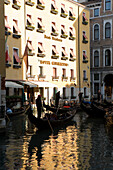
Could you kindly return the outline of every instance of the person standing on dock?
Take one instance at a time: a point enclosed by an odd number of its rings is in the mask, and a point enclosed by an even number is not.
[[[38,115],[39,120],[41,116],[42,106],[41,95],[38,95],[37,100],[36,98],[36,103]]]

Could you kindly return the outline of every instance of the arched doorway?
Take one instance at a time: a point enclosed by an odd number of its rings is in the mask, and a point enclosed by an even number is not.
[[[104,79],[105,87],[105,93],[106,99],[113,99],[113,74],[110,74],[106,75]]]

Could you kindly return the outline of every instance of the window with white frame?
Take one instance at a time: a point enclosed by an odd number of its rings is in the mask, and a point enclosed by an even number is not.
[[[66,52],[66,51],[65,47],[62,47],[61,56],[64,57],[68,55]]]
[[[105,49],[105,66],[111,66],[111,52],[108,48],[106,51]]]
[[[70,37],[74,37],[75,35],[72,27],[69,27],[69,35]]]
[[[105,38],[111,38],[111,23],[109,22],[108,21],[105,25]]]
[[[99,52],[100,51],[96,50],[94,52],[94,67],[99,67]]]
[[[56,5],[56,1],[54,0],[52,0],[51,5],[51,10],[58,10],[57,6]]]
[[[73,8],[71,7],[69,7],[69,16],[74,17],[72,16],[76,16],[75,15],[73,11]]]
[[[83,22],[87,22],[88,20],[86,16],[86,13],[84,11],[83,14],[82,18]]]
[[[27,43],[28,41],[28,52],[29,54],[32,53],[34,49],[32,45],[32,41],[28,40]]]
[[[96,24],[94,26],[94,40],[98,40],[99,38],[99,26],[100,25]]]
[[[65,31],[65,26],[63,25],[61,25],[61,33],[62,35],[67,34],[66,29]]]
[[[70,49],[70,58],[75,58],[74,50],[71,48]]]
[[[83,70],[83,79],[86,79],[87,78],[86,71],[87,70]]]
[[[94,17],[100,16],[99,15],[99,8],[95,8],[94,11]]]
[[[57,68],[53,67],[53,78],[56,78],[57,76]]]
[[[27,25],[33,26],[32,25],[34,24],[32,20],[32,16],[28,14],[27,15]]]
[[[61,13],[65,14],[66,12],[67,14],[67,11],[65,7],[65,4],[61,4]]]
[[[99,81],[99,73],[95,73],[94,76],[94,81]]]
[[[97,94],[99,89],[99,82],[94,82],[94,94]]]
[[[71,97],[74,97],[74,87],[71,87]]]
[[[42,29],[46,28],[45,27],[42,22],[42,18],[39,18],[38,16],[37,27],[37,28]]]
[[[52,45],[52,55],[57,55],[58,53],[57,48],[56,50],[56,45]]]
[[[74,78],[74,70],[72,69],[70,69],[71,78]]]
[[[63,87],[63,98],[66,98],[66,87]]]
[[[62,76],[63,78],[66,77],[66,69],[63,68],[62,71]]]
[[[43,66],[39,66],[39,75],[43,75]]]
[[[107,10],[111,10],[111,0],[105,0],[105,8],[106,12]]]
[[[88,56],[87,58],[86,51],[83,51],[83,60],[87,60]]]
[[[87,40],[89,38],[86,37],[86,33],[87,32],[83,31],[83,41]]]
[[[54,33],[58,32],[58,30],[56,26],[56,23],[54,22],[52,22],[51,31]]]

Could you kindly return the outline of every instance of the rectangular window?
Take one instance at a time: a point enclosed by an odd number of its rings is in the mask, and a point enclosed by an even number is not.
[[[84,89],[84,97],[87,96],[87,90],[85,86]]]
[[[94,83],[94,94],[97,94],[99,89],[99,83]]]
[[[111,10],[111,0],[105,0],[105,10]]]
[[[43,75],[43,67],[41,66],[39,66],[39,74],[42,75]]]
[[[63,87],[63,98],[66,98],[66,89],[67,88]]]
[[[71,97],[75,96],[74,95],[74,87],[71,87]]]
[[[62,69],[62,76],[65,77],[66,77],[66,69]]]
[[[43,44],[40,42],[38,42],[38,53],[44,53],[45,51],[43,47]]]
[[[53,76],[54,78],[57,77],[57,69],[55,68],[53,68]]]
[[[74,70],[72,69],[70,70],[71,74],[71,78],[74,78]]]
[[[95,8],[97,9],[94,9],[94,17],[100,16],[99,15],[99,8]]]
[[[83,79],[86,79],[86,70],[83,70]]]
[[[99,74],[94,74],[94,80],[99,80]]]
[[[13,33],[16,34],[21,33],[21,32],[18,27],[18,21],[17,20],[13,20]]]
[[[18,57],[19,51],[19,50],[15,48],[13,48],[13,64],[17,65],[21,62],[19,56]]]

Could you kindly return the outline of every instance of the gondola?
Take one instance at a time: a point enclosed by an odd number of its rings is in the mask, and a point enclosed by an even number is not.
[[[12,112],[7,112],[6,110],[6,113],[9,118],[13,117],[24,114],[30,109],[30,108],[29,104],[27,107],[22,107],[17,109],[13,109]]]
[[[68,107],[58,108],[54,107],[56,106],[52,106],[46,105],[43,101],[43,107],[47,109],[45,110],[48,110],[55,113],[57,112],[58,114],[62,113],[67,112],[73,109],[73,108],[69,106]]]
[[[75,115],[76,114],[76,110],[74,108],[73,110],[66,112],[62,114],[57,117],[56,114],[52,113],[54,114],[50,114],[46,113],[44,118],[39,118],[41,119],[36,118],[33,114],[33,111],[32,110],[29,112],[28,117],[31,123],[33,123],[39,130],[48,128],[52,128],[56,127],[61,126],[66,123],[68,123],[71,119],[72,121],[72,119]]]
[[[83,100],[81,103],[81,108],[91,117],[100,117],[104,118],[105,114],[106,114],[106,110],[101,106],[97,106],[97,105],[93,103],[89,104],[91,103],[85,103]]]

